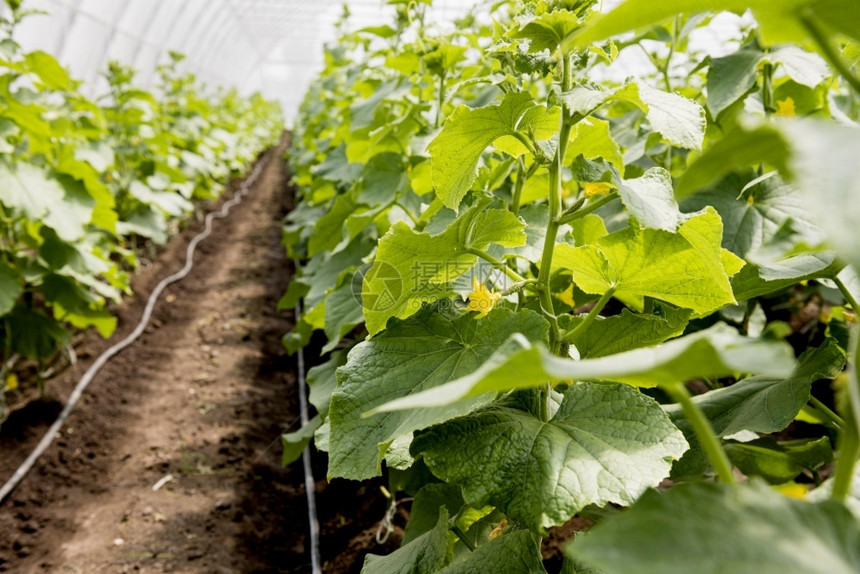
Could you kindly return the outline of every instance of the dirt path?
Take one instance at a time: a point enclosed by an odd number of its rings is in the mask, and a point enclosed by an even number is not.
[[[192,275],[163,295],[150,328],[138,343],[115,359],[99,376],[53,447],[0,511],[0,572],[212,572],[267,571],[275,561],[299,566],[303,559],[301,511],[295,516],[272,515],[285,507],[278,496],[303,509],[297,471],[280,469],[278,436],[296,417],[293,362],[283,352],[279,337],[290,328],[289,317],[276,312],[275,305],[289,278],[280,241],[280,221],[288,208],[280,149],[272,157],[255,188],[226,221],[216,221],[216,234],[201,245]],[[21,458],[17,443],[45,430],[27,425],[40,417],[51,420],[63,397],[47,398],[19,411],[3,431],[4,463]],[[170,245],[153,267],[136,280],[138,295],[146,295],[161,277],[181,266],[187,241],[200,229],[198,223]],[[123,309],[120,336],[132,328],[140,315],[141,296]],[[49,387],[50,393],[62,395],[85,368],[85,360]],[[94,357],[106,343],[88,341],[83,352]],[[10,464],[3,464],[3,479],[11,473]]]
[[[289,280],[290,268],[281,245],[281,221],[291,205],[283,169],[283,147],[270,153],[271,159],[254,188],[227,220],[216,220],[213,235],[199,246],[192,275],[162,294],[150,326],[140,341],[113,360],[96,379],[50,450],[0,509],[0,572],[28,573],[67,572],[78,574],[142,572],[168,572],[201,574],[265,572],[310,573],[306,544],[307,522],[302,465],[281,469],[279,433],[297,428],[296,361],[285,354],[280,339],[292,326],[292,314],[276,312],[276,304]],[[183,266],[187,242],[202,229],[198,221],[169,244],[154,264],[135,278],[135,295],[120,308],[120,328],[109,342],[89,335],[79,349],[82,361],[49,383],[47,396],[20,409],[0,428],[0,481],[11,475],[54,419],[73,385],[102,350],[135,328],[147,296],[158,280]],[[358,572],[367,552],[387,553],[399,545],[399,531],[381,548],[372,539],[386,506],[376,483],[325,482],[324,456],[315,455],[323,554],[326,574]]]

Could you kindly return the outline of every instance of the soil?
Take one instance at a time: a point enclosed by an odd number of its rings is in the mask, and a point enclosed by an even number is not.
[[[227,220],[216,220],[214,234],[199,246],[192,275],[164,292],[143,338],[110,362],[98,375],[50,449],[0,509],[0,572],[143,573],[170,572],[183,573],[310,572],[304,478],[300,462],[283,469],[280,463],[280,433],[299,427],[295,358],[287,355],[279,339],[292,327],[292,314],[277,312],[276,305],[290,278],[291,268],[280,243],[282,218],[291,207],[291,194],[284,175],[283,144],[268,153],[270,161],[244,201],[235,208]],[[56,417],[74,384],[100,352],[136,327],[148,294],[159,280],[184,265],[185,247],[203,226],[197,220],[169,243],[154,263],[134,279],[135,296],[120,306],[118,331],[109,342],[88,333],[77,347],[78,363],[47,383],[46,397],[19,407],[0,429],[0,481],[11,475]],[[314,461],[323,557],[327,574],[359,572],[365,553],[389,553],[399,545],[399,528],[383,546],[373,539],[386,507],[378,482],[325,482],[325,456],[316,453]],[[309,364],[317,359],[309,349]]]

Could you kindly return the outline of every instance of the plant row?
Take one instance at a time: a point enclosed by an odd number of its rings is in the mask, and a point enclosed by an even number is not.
[[[284,240],[301,269],[282,300],[282,307],[301,306],[301,320],[283,343],[296,351],[322,331],[326,361],[307,374],[317,418],[283,440],[287,464],[311,441],[328,455],[328,477],[360,480],[386,474],[393,505],[412,499],[401,548],[388,556],[367,556],[364,572],[546,572],[632,573],[747,572],[856,572],[860,567],[860,486],[855,469],[860,450],[856,323],[860,139],[857,4],[846,0],[801,0],[776,4],[711,0],[670,3],[629,0],[604,15],[591,0],[499,1],[456,23],[456,32],[442,32],[425,23],[428,1],[394,2],[395,22],[345,34],[325,51],[325,69],[307,93],[293,137],[290,163],[301,201],[285,222]],[[690,48],[717,13],[749,11],[735,49],[718,57]],[[562,564],[541,541],[576,515],[592,527],[572,538]],[[647,55],[651,68],[623,81],[613,81],[607,67],[630,51]]]
[[[163,244],[195,211],[199,201],[217,199],[229,177],[241,174],[258,153],[277,140],[282,123],[278,107],[256,96],[246,100],[233,91],[206,92],[195,78],[176,69],[182,56],[172,53],[170,62],[158,69],[158,85],[154,93],[135,87],[134,69],[112,62],[105,75],[111,90],[96,100],[89,99],[54,57],[42,51],[25,52],[14,39],[15,27],[31,14],[17,2],[8,1],[11,16],[0,20],[0,268],[0,399],[18,386],[18,373],[28,365],[39,377],[47,363],[69,344],[74,330],[94,327],[107,338],[118,324],[111,306],[130,291],[128,277],[154,245]]]

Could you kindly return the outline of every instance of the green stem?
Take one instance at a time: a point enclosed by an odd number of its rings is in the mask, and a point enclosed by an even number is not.
[[[451,528],[452,532],[456,535],[471,552],[475,552],[476,548],[474,543],[467,539],[466,534],[460,527],[455,525]]]
[[[539,388],[539,409],[538,416],[541,422],[545,423],[549,422],[549,404],[551,389],[550,383],[546,383]]]
[[[582,321],[573,329],[565,334],[562,340],[566,343],[571,343],[576,337],[580,333],[586,329],[593,322],[615,293],[615,288],[614,286],[607,290]]]
[[[581,218],[599,209],[609,203],[620,197],[617,192],[613,192],[597,200],[590,203],[579,210],[563,215],[559,220],[559,224],[566,224]]]
[[[766,114],[769,115],[776,111],[776,109],[773,104],[773,89],[772,84],[773,66],[770,62],[763,65],[762,74],[762,103]]]
[[[849,357],[850,366],[849,373],[849,384],[848,393],[851,411],[853,415],[853,427],[855,430],[860,429],[860,380],[858,380],[858,366],[860,366],[860,333],[854,328],[853,339],[854,348],[853,357]],[[853,294],[839,277],[835,277],[833,280],[847,302],[851,305],[852,309],[855,313],[860,313],[860,304]]]
[[[833,499],[844,502],[850,493],[854,476],[854,471],[860,452],[860,436],[858,436],[858,430],[853,421],[853,417],[847,416],[852,413],[846,413],[846,421],[850,420],[840,434],[840,443],[837,466],[834,478],[832,495]],[[856,374],[852,378],[852,384],[856,382]]]
[[[719,480],[727,484],[734,484],[735,480],[731,464],[707,418],[695,403],[683,383],[677,383],[661,387],[668,393],[673,400],[679,404],[685,417],[693,429],[707,457],[717,474]]]
[[[854,75],[839,55],[830,42],[827,36],[813,16],[810,10],[800,15],[800,20],[813,39],[819,47],[827,60],[833,67],[849,84],[857,93],[860,93],[860,78]]]
[[[809,404],[818,411],[831,422],[840,429],[844,429],[846,424],[844,419],[817,398],[810,395]]]
[[[512,194],[511,211],[515,214],[519,212],[521,198],[526,178],[526,171],[523,159],[518,157],[517,177]]]
[[[444,69],[441,74],[439,82],[438,99],[437,101],[438,105],[434,126],[437,128],[441,126],[442,109],[444,104],[445,86],[445,79],[446,73]]]
[[[528,281],[504,263],[491,255],[481,250],[475,248],[467,247],[466,246],[465,251],[478,257],[486,261],[499,270],[505,273],[508,277],[517,282],[521,282],[528,283]]]

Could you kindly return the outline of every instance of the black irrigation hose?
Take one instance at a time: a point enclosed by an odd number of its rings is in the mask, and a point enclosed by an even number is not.
[[[133,332],[120,342],[112,346],[99,356],[78,382],[59,416],[43,437],[35,449],[9,479],[0,489],[0,506],[9,495],[32,469],[39,458],[45,453],[59,433],[61,428],[79,401],[82,395],[97,373],[106,365],[108,361],[137,340],[146,328],[157,300],[166,287],[186,277],[193,267],[193,256],[198,244],[211,234],[213,220],[225,218],[233,207],[240,203],[256,180],[269,160],[267,155],[255,167],[231,200],[225,202],[219,211],[210,213],[205,217],[205,229],[191,240],[186,251],[186,262],[181,270],[165,278],[158,284],[150,295],[139,323]]]

